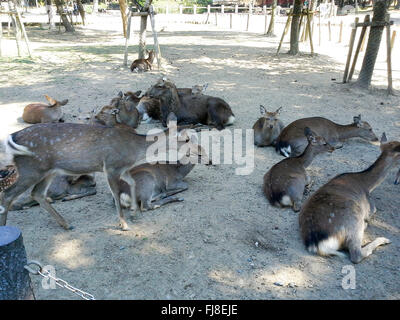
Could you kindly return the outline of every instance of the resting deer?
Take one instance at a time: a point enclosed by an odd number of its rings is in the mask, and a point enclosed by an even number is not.
[[[233,124],[235,117],[229,105],[223,100],[219,98],[201,94],[189,94],[179,96],[177,88],[172,82],[167,79],[161,79],[147,91],[146,95],[152,98],[156,98],[160,100],[161,120],[162,124],[166,127],[166,119],[169,113],[173,112],[177,117],[179,124],[197,124],[199,123],[216,127],[219,131],[225,128],[225,126]]]
[[[300,229],[302,238],[308,251],[324,256],[334,255],[345,256],[338,250],[348,249],[352,263],[358,263],[371,254],[380,245],[391,243],[387,238],[379,237],[362,248],[364,231],[371,216],[376,212],[376,208],[369,194],[382,183],[389,171],[400,159],[400,142],[396,141],[388,142],[384,133],[381,139],[381,156],[366,170],[359,172],[340,174],[319,189],[306,201],[301,210],[299,217]]]
[[[103,107],[100,111],[95,117],[93,122],[95,123],[102,124],[108,126],[113,126],[117,124],[124,124],[129,126],[133,128],[137,128],[139,124],[140,119],[140,115],[136,107],[137,103],[141,100],[137,97],[139,96],[141,91],[135,92],[137,93],[127,92],[124,97],[123,92],[119,92],[118,96],[112,99],[109,105]]]
[[[24,109],[23,115],[22,117],[25,122],[30,124],[43,123],[59,122],[62,118],[63,114],[61,107],[68,103],[68,98],[60,102],[46,95],[45,96],[50,104],[48,105],[41,103],[35,103],[27,105]]]
[[[84,175],[75,177],[71,176],[60,175],[56,177],[52,182],[47,192],[47,198],[52,202],[56,200],[68,201],[78,199],[96,194],[96,185],[95,181],[93,177],[89,175]],[[28,195],[17,198],[19,199],[12,204],[10,211],[26,209],[33,206],[40,204],[29,195]]]
[[[176,197],[174,195],[188,189],[187,183],[181,180],[188,175],[195,165],[190,163],[186,164],[176,163],[167,163],[160,164],[143,164],[130,170],[130,174],[136,182],[136,201],[142,212],[143,211],[155,209],[172,202],[183,201],[183,198]],[[125,181],[121,180],[120,183],[120,193],[121,203],[123,207],[130,207],[132,199],[130,193],[129,185]]]
[[[134,60],[130,68],[132,73],[133,72],[140,72],[150,70],[152,70],[152,64],[154,60],[155,54],[154,50],[146,50],[148,57],[147,59],[138,59]]]
[[[284,127],[283,122],[278,118],[279,112],[280,114],[281,107],[274,112],[267,112],[264,106],[260,105],[260,112],[262,117],[257,120],[253,126],[254,134],[254,144],[259,147],[263,147],[273,145],[275,146],[276,140]]]
[[[353,117],[353,124],[343,125],[335,123],[325,118],[319,117],[305,118],[296,120],[284,128],[277,139],[276,146],[276,150],[286,157],[295,157],[301,154],[307,146],[307,140],[304,135],[304,128],[308,127],[318,135],[323,137],[328,143],[338,148],[342,147],[342,142],[350,138],[356,137],[375,142],[379,141],[368,122],[361,121],[361,115]]]
[[[131,168],[146,160],[148,147],[155,148],[155,140],[157,140],[156,149],[162,154],[175,154],[183,146],[188,146],[190,154],[198,154],[198,145],[194,143],[185,130],[176,134],[178,141],[173,145],[166,149],[170,134],[176,131],[166,130],[163,134],[143,135],[137,134],[135,130],[125,125],[119,125],[111,127],[97,125],[66,123],[57,123],[53,124],[40,124],[34,125],[9,135],[6,141],[6,152],[12,155],[19,174],[18,180],[2,193],[0,205],[0,225],[5,225],[9,208],[13,201],[29,188],[33,186],[31,196],[47,211],[52,215],[63,228],[70,229],[69,225],[64,219],[51,205],[46,198],[46,192],[53,179],[57,174],[78,175],[100,172],[104,172],[116,204],[116,208],[120,218],[120,224],[123,230],[129,230],[119,199],[119,179],[123,179],[130,185],[132,198],[135,199],[135,182],[128,173]],[[136,202],[132,201],[131,210],[137,210]],[[182,156],[182,152],[178,152],[178,158]]]
[[[329,144],[322,137],[318,136],[307,127],[306,126],[304,133],[308,141],[308,145],[302,155],[294,158],[287,158],[274,165],[264,176],[264,182],[263,189],[266,196],[270,203],[275,206],[290,206],[296,212],[300,211],[301,203],[306,186],[310,184],[311,181],[305,170],[312,162],[315,156],[324,152],[333,152],[334,148]]]

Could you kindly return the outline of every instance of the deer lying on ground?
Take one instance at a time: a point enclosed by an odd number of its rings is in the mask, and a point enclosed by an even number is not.
[[[136,199],[135,182],[128,173],[131,168],[146,160],[148,147],[156,148],[160,153],[169,157],[171,152],[181,158],[183,152],[176,152],[184,146],[188,147],[190,154],[198,155],[198,147],[188,135],[186,129],[178,133],[167,129],[163,134],[145,135],[137,134],[135,130],[125,125],[118,125],[111,127],[98,125],[67,123],[55,123],[51,124],[37,124],[9,135],[6,141],[6,152],[13,156],[13,161],[18,170],[19,176],[18,180],[1,194],[0,209],[0,225],[6,224],[8,210],[15,199],[33,185],[31,196],[47,211],[52,215],[63,228],[70,229],[69,225],[59,213],[51,206],[46,197],[47,190],[52,181],[57,174],[80,175],[103,171],[106,174],[109,186],[115,200],[116,208],[120,218],[120,224],[123,230],[129,230],[120,202],[119,193],[119,180],[123,178],[130,186],[132,198]],[[167,149],[167,142],[171,133],[177,136],[178,141]],[[135,201],[132,201],[131,209],[136,210],[137,206]]]
[[[95,181],[93,177],[89,175],[84,175],[76,177],[70,176],[61,175],[56,177],[52,182],[47,192],[47,197],[51,203],[56,200],[67,201],[78,199],[88,196],[96,195],[96,185]],[[16,202],[12,204],[10,211],[26,209],[33,206],[40,204],[29,195],[18,198]]]
[[[281,107],[274,112],[267,112],[264,106],[260,105],[260,112],[262,117],[257,120],[253,126],[254,134],[254,144],[259,147],[263,147],[273,145],[275,146],[276,140],[284,127],[283,122],[278,118],[279,112],[280,114]]]
[[[182,181],[190,172],[194,168],[195,164],[167,163],[161,164],[144,164],[136,167],[130,170],[130,174],[136,182],[136,201],[142,212],[143,211],[155,209],[172,202],[183,201],[183,198],[173,196],[176,194],[188,189],[188,186],[186,182]],[[123,207],[130,207],[132,200],[129,187],[127,183],[122,180],[120,182],[120,193],[121,203]]]
[[[140,115],[136,107],[137,103],[141,100],[138,96],[142,91],[135,92],[137,93],[127,92],[124,97],[123,92],[119,92],[118,96],[112,99],[109,105],[103,107],[100,111],[95,117],[93,122],[96,123],[108,126],[113,126],[117,124],[124,124],[129,126],[133,128],[137,128],[139,124],[140,119]]]
[[[173,112],[177,117],[179,124],[197,124],[199,123],[216,127],[219,131],[225,128],[225,126],[233,124],[235,117],[229,105],[223,100],[219,98],[201,94],[188,94],[179,96],[177,88],[172,82],[167,79],[161,79],[147,91],[146,95],[152,98],[156,98],[160,100],[161,120],[162,124],[166,127],[166,119],[169,113]]]
[[[130,68],[132,73],[133,72],[141,72],[149,70],[152,70],[152,64],[154,60],[155,56],[155,54],[154,50],[146,50],[147,54],[148,54],[148,58],[144,59],[138,59],[134,60]]]
[[[11,186],[17,181],[18,177],[18,172],[15,166],[11,165],[8,165],[4,168],[0,169],[0,192],[2,192],[7,189]]]
[[[68,98],[60,102],[46,95],[45,96],[50,104],[48,105],[41,103],[35,103],[27,105],[24,109],[23,115],[22,117],[25,122],[30,124],[43,123],[59,122],[62,118],[63,114],[61,107],[68,103]]]
[[[375,142],[379,141],[368,122],[361,121],[361,115],[353,117],[353,124],[343,125],[335,123],[325,118],[319,117],[305,118],[296,120],[284,128],[277,139],[276,146],[276,151],[287,157],[295,157],[301,154],[307,146],[307,140],[304,135],[304,128],[308,127],[318,135],[323,137],[328,143],[338,148],[342,147],[342,142],[350,138],[358,137],[370,141]]]
[[[371,216],[376,212],[376,208],[369,194],[382,183],[392,166],[396,165],[400,159],[400,142],[396,141],[388,142],[384,133],[381,139],[381,156],[367,169],[360,172],[340,174],[319,189],[306,201],[301,210],[299,217],[300,228],[302,238],[308,251],[324,256],[334,255],[345,256],[338,250],[348,249],[352,263],[358,263],[368,256],[380,245],[391,243],[387,238],[379,237],[362,248],[364,231]]]
[[[137,108],[144,122],[149,123],[156,121],[161,121],[162,117],[161,116],[161,103],[159,98],[152,98],[148,96],[144,95],[140,100],[136,108]],[[195,85],[191,88],[177,88],[178,95],[180,99],[185,95],[200,94],[204,93],[209,84],[204,85]]]
[[[307,127],[306,126],[304,133],[308,141],[308,145],[301,156],[294,158],[287,158],[274,165],[264,176],[264,182],[263,189],[266,196],[270,203],[275,206],[290,206],[296,212],[300,211],[301,203],[306,186],[310,184],[311,181],[305,170],[311,163],[316,155],[326,152],[333,152],[334,148],[329,144],[322,137],[318,136]]]

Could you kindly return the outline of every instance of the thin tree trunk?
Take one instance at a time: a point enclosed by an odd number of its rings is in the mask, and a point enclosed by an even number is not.
[[[52,5],[52,0],[46,0],[46,8],[49,20],[49,28],[50,30],[54,30],[55,28],[54,15]]]
[[[92,14],[97,13],[98,13],[98,4],[99,4],[98,0],[93,0],[93,9]]]
[[[384,26],[374,26],[376,27],[371,27],[368,39],[367,47],[363,62],[360,73],[358,78],[357,83],[360,87],[367,88],[370,86],[371,81],[373,72],[381,41]],[[374,4],[373,10],[373,14],[372,23],[381,23],[385,21],[385,17],[387,10],[388,0],[376,0]]]
[[[293,55],[294,55],[298,54],[299,50],[299,24],[300,18],[302,11],[302,1],[300,0],[294,0],[293,15],[291,26],[290,43],[290,49],[288,53],[288,54]]]
[[[275,16],[277,4],[277,0],[273,0],[272,6],[271,17],[270,23],[268,28],[267,35],[268,37],[272,37],[275,36],[274,31],[275,20]]]
[[[141,21],[139,37],[139,43],[138,58],[141,59],[145,58],[146,41],[146,37],[147,21],[148,16],[141,16]],[[152,1],[153,0],[146,0],[146,2],[143,8],[142,12],[147,12]]]
[[[127,4],[126,0],[119,0],[120,9],[121,13],[122,22],[123,26],[123,32],[125,39],[127,36]]]

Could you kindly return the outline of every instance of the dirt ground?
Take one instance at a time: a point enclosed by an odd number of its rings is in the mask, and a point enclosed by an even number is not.
[[[400,299],[399,262],[400,246],[399,187],[393,185],[395,168],[372,194],[378,209],[366,232],[365,242],[380,236],[388,237],[393,243],[380,248],[366,260],[356,266],[356,289],[343,290],[342,285],[342,267],[353,264],[347,259],[318,257],[307,253],[300,239],[297,214],[289,209],[278,209],[269,205],[261,190],[264,173],[281,158],[272,148],[255,148],[255,170],[248,176],[235,175],[235,169],[240,165],[196,166],[186,179],[190,189],[181,194],[185,200],[148,212],[136,214],[130,221],[131,231],[124,232],[118,229],[115,209],[103,174],[96,174],[98,195],[74,201],[54,204],[57,209],[76,229],[65,232],[48,213],[38,207],[9,213],[8,224],[18,226],[22,230],[28,257],[55,267],[57,276],[94,295],[96,299]],[[28,32],[35,54],[34,59],[6,57],[0,58],[0,138],[25,127],[20,118],[25,104],[44,101],[44,94],[70,101],[64,108],[67,121],[83,122],[92,110],[107,104],[120,91],[145,90],[163,74],[167,74],[180,88],[208,82],[207,93],[224,99],[231,105],[237,121],[230,129],[250,129],[259,116],[259,104],[273,110],[282,106],[281,118],[285,124],[302,117],[323,116],[342,124],[350,123],[355,115],[361,114],[372,126],[379,137],[385,131],[390,140],[400,140],[400,97],[386,95],[385,52],[379,55],[373,90],[368,92],[341,83],[348,46],[334,43],[330,46],[316,47],[317,55],[310,58],[306,44],[301,46],[303,53],[296,57],[286,56],[287,43],[279,56],[275,55],[279,37],[267,38],[261,34],[225,30],[211,25],[173,24],[158,24],[159,38],[166,71],[134,74],[122,66],[124,41],[120,34],[120,21],[111,16],[107,23],[98,24],[94,22],[83,28],[79,27],[74,35],[49,31],[39,27],[29,27]],[[379,147],[356,139],[350,141],[332,154],[318,156],[307,171],[314,181],[312,192],[339,173],[362,170],[372,164],[379,155]],[[64,289],[44,290],[38,277],[32,277],[37,299],[80,299]],[[394,59],[394,87],[400,90],[400,67],[398,59]],[[136,58],[136,47],[132,44],[129,60]],[[155,125],[139,127],[141,133]],[[5,155],[1,154],[1,164],[8,163]],[[6,46],[15,46],[15,42],[8,41]],[[152,46],[151,33],[147,41]]]

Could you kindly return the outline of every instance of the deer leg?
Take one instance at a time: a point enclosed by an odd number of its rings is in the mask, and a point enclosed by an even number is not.
[[[109,171],[111,172],[106,172],[107,176],[108,183],[112,194],[114,198],[114,202],[120,219],[120,225],[123,231],[125,231],[130,230],[130,229],[125,219],[125,217],[122,208],[119,195],[119,187],[120,173],[119,171],[113,172]],[[131,199],[136,199],[133,197],[131,197]]]
[[[47,199],[46,194],[49,187],[53,179],[57,175],[54,173],[49,175],[44,179],[37,184],[35,186],[32,191],[31,196],[33,199],[39,203],[39,205],[52,215],[56,220],[60,226],[61,226],[66,230],[70,230],[74,228],[70,226],[65,220],[51,205]]]
[[[135,181],[129,172],[129,170],[126,170],[121,177],[123,180],[127,182],[130,188],[131,198],[132,199],[136,199],[136,183]],[[137,203],[136,201],[131,201],[131,205],[130,209],[135,212],[138,208]]]
[[[178,202],[183,201],[183,198],[176,197],[170,196],[168,197],[166,197],[157,201],[152,202],[150,203],[152,204],[148,205],[150,209],[155,209],[159,208],[164,205],[170,203],[174,202]]]
[[[349,246],[350,258],[353,263],[358,263],[360,262],[367,257],[372,254],[373,251],[379,246],[392,242],[388,239],[383,237],[379,237],[377,238],[373,241],[363,247],[361,247],[362,241],[363,231],[358,234],[358,235],[356,239],[354,239],[350,240]],[[364,230],[364,228],[361,229]]]

